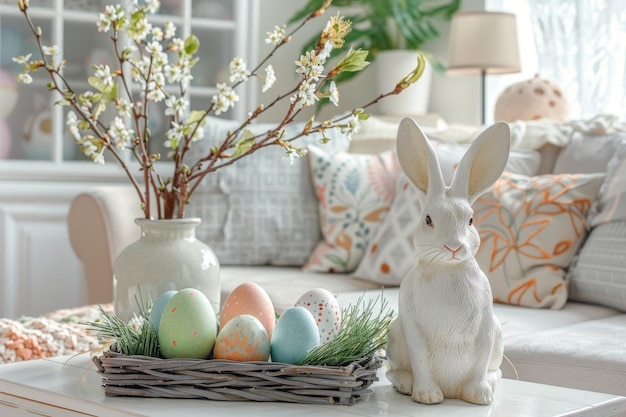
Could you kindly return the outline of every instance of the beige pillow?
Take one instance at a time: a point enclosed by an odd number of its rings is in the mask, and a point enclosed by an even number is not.
[[[474,222],[482,240],[476,258],[491,284],[495,302],[532,307],[561,308],[567,302],[568,294],[565,278],[565,272],[587,233],[586,216],[604,178],[604,174],[565,174],[530,177],[505,173],[497,183],[474,203]]]

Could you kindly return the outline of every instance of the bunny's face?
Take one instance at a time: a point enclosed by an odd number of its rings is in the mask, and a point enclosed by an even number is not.
[[[428,204],[428,210],[421,214],[418,228],[414,234],[414,243],[419,261],[425,264],[454,264],[472,259],[477,252],[480,242],[479,235],[473,224],[473,211],[467,200],[460,198],[451,198]]]

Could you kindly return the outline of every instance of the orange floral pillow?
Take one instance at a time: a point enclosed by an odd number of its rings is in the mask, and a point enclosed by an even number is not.
[[[604,174],[571,174],[547,175],[531,177],[505,173],[499,181],[474,204],[474,221],[482,240],[476,258],[491,282],[494,301],[504,303],[532,307],[547,307],[555,309],[563,307],[568,297],[565,272],[587,233],[586,216],[604,178]]]

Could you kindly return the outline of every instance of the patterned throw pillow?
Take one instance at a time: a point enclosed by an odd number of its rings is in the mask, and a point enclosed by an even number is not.
[[[522,306],[560,308],[566,303],[568,294],[565,278],[565,271],[587,233],[586,216],[604,178],[605,174],[565,174],[530,177],[505,173],[497,183],[474,203],[474,221],[482,240],[476,258],[489,279],[492,287],[494,301]]]
[[[395,197],[389,212],[372,238],[372,242],[366,252],[354,275],[357,278],[378,283],[387,286],[398,286],[406,273],[415,262],[415,251],[413,245],[413,234],[417,227],[417,223],[421,210],[415,189],[402,173],[397,180],[396,186]],[[439,158],[442,171],[446,183],[450,184],[456,166],[467,148],[466,146],[435,139],[431,139]],[[539,166],[539,154],[534,151],[513,150],[507,163],[507,170],[518,173],[529,175],[534,175]]]
[[[284,150],[276,145],[258,151],[228,167],[207,175],[192,198],[186,212],[187,217],[201,217],[202,223],[197,230],[198,238],[208,244],[215,252],[222,265],[260,265],[264,264],[301,266],[306,262],[320,238],[318,207],[312,187],[306,158],[300,158],[291,164],[283,158]],[[190,159],[208,153],[209,147],[221,142],[228,132],[238,126],[238,122],[210,117],[205,128],[206,140],[197,142],[190,150]],[[350,140],[337,129],[328,129],[325,134],[333,140],[321,146],[329,152],[339,152],[347,150]],[[293,142],[298,146],[306,148],[310,144],[318,144],[321,136],[316,133]],[[287,138],[303,130],[304,124],[293,124],[286,129]],[[249,127],[254,132],[262,133],[276,124],[254,124]]]
[[[313,183],[318,200],[323,239],[315,249],[304,269],[309,271],[330,272],[352,272],[360,262],[371,237],[388,211],[394,196],[394,183],[400,172],[399,164],[393,151],[388,151],[378,155],[339,153],[327,153],[318,147],[309,147],[309,154]]]

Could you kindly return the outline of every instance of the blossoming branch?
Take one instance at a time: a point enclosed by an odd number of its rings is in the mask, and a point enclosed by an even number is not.
[[[208,109],[190,110],[189,88],[193,78],[192,69],[198,62],[199,39],[193,34],[184,39],[176,36],[177,27],[169,21],[161,27],[151,24],[147,16],[158,11],[160,5],[158,0],[133,1],[128,10],[120,5],[108,5],[100,14],[97,23],[98,32],[110,33],[117,68],[105,64],[93,65],[93,75],[87,79],[91,89],[77,94],[63,74],[66,62],[60,58],[58,46],[44,44],[42,31],[31,19],[28,0],[19,0],[18,5],[37,40],[40,53],[39,59],[31,59],[31,54],[13,59],[24,66],[17,79],[25,83],[32,83],[31,72],[43,69],[50,74],[49,90],[58,93],[61,98],[56,104],[70,107],[66,122],[69,131],[84,154],[97,163],[104,164],[104,152],[109,152],[121,166],[135,189],[146,218],[165,218],[184,217],[186,205],[205,176],[265,147],[277,145],[285,149],[285,157],[290,161],[305,155],[306,150],[293,145],[294,140],[317,131],[326,142],[325,130],[336,127],[349,136],[358,131],[360,120],[367,118],[364,109],[393,94],[398,94],[421,76],[424,66],[423,56],[418,52],[416,69],[398,82],[394,90],[380,95],[361,107],[336,118],[319,122],[312,116],[301,132],[287,138],[285,127],[294,122],[303,109],[325,99],[338,106],[339,94],[334,78],[341,73],[362,71],[367,65],[367,51],[350,49],[336,65],[326,68],[331,50],[343,48],[345,35],[351,30],[351,23],[338,14],[330,18],[315,47],[295,62],[300,79],[291,89],[256,107],[239,126],[191,166],[184,162],[193,143],[204,139],[204,126],[210,113],[218,116],[233,108],[239,100],[237,88],[252,76],[263,80],[262,92],[268,92],[276,84],[276,76],[270,60],[278,49],[290,41],[295,34],[311,20],[323,14],[333,1],[326,0],[323,5],[288,32],[284,24],[267,33],[266,43],[273,47],[258,65],[250,70],[244,58],[236,57],[229,63],[229,82],[218,83]],[[163,156],[151,152],[149,145],[153,138],[148,125],[155,112],[157,103],[165,103],[164,115],[170,123],[162,141],[168,152],[167,157],[173,161],[173,171],[170,176],[160,175],[155,164]],[[285,106],[284,117],[275,127],[255,136],[248,128],[265,111],[280,104]],[[130,150],[133,160],[139,164],[143,182],[136,179],[131,165],[124,156],[124,150]],[[114,109],[115,116],[107,116],[110,108]]]

